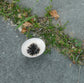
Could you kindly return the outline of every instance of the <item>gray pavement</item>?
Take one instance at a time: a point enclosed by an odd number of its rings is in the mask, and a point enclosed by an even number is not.
[[[0,17],[0,83],[84,83],[84,67],[72,64],[72,63],[68,58],[64,56],[59,53],[53,47],[52,52],[52,53],[47,55],[43,55],[37,58],[31,59],[27,58],[22,55],[20,50],[21,48],[22,43],[26,40],[25,36],[17,31],[15,31],[15,27],[11,27],[10,24],[10,22],[3,21],[3,19],[4,18]],[[67,26],[67,30],[66,28],[65,32],[74,37],[76,37],[82,40],[84,39],[84,17],[84,10],[83,12],[84,6],[84,0],[53,0],[53,9],[56,9],[58,12],[62,21],[62,23],[64,23],[68,20],[69,20],[69,24]],[[37,3],[33,0],[21,0],[20,6],[22,3],[22,6],[27,7],[33,7],[33,13],[39,14],[39,16],[43,16],[44,12],[45,14],[44,8],[49,4],[49,0],[41,0]]]
[[[0,18],[0,83],[77,83],[78,79],[80,82],[81,83],[83,83],[84,79],[83,80],[84,74],[83,75],[84,67],[81,68],[81,72],[79,72],[79,68],[79,66],[77,65],[72,64],[72,62],[66,57],[60,54],[54,49],[52,49],[52,54],[47,55],[43,55],[39,57],[34,59],[30,59],[25,57],[21,54],[21,46],[22,44],[25,40],[26,39],[24,35],[23,35],[17,31],[15,31],[15,27],[11,27],[9,23],[11,22],[1,21],[4,19]],[[79,80],[79,73],[81,78]]]

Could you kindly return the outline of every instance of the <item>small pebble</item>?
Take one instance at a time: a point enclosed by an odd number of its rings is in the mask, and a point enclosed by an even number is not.
[[[18,38],[18,36],[15,37]]]
[[[18,28],[19,32],[23,31],[22,30],[22,26],[21,26]]]
[[[15,24],[11,21],[10,22],[11,26],[18,26]]]
[[[72,49],[76,47],[72,46]]]
[[[70,63],[69,66],[70,68],[72,65],[72,63]]]

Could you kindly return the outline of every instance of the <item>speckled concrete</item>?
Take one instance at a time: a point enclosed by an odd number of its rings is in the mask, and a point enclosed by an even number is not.
[[[54,49],[52,49],[52,51],[51,55],[43,55],[39,57],[34,59],[30,59],[25,57],[21,54],[20,48],[22,44],[25,40],[25,36],[20,33],[14,29],[16,27],[11,27],[9,23],[10,22],[4,22],[2,18],[0,16],[0,83],[83,83],[84,81],[84,76],[83,71],[84,73],[84,67],[83,67],[76,65],[73,64],[71,65],[72,62],[66,57],[60,54]],[[53,0],[53,9],[55,9],[57,10],[59,15],[60,15],[60,20],[61,18],[62,23],[65,23],[68,19],[69,23],[67,26],[67,29],[64,31],[74,37],[76,37],[82,40],[84,39],[84,17],[84,10],[83,12],[84,6],[84,0]],[[20,5],[22,4],[22,6],[27,7],[32,7],[33,9],[33,13],[39,14],[39,16],[43,16],[45,11],[44,10],[45,7],[49,5],[49,0],[41,0],[37,3],[33,0],[21,0]]]

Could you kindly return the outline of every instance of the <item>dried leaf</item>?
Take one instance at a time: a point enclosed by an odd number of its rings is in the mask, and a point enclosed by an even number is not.
[[[84,40],[83,41],[84,43]]]
[[[28,17],[28,15],[26,11],[25,13],[24,11],[23,16]]]
[[[57,20],[60,16],[58,14],[56,10],[52,10],[50,13],[50,15],[56,19]]]
[[[27,31],[27,29],[26,28],[22,28],[21,34],[22,33],[28,32]]]
[[[31,20],[32,22],[36,21],[36,18],[32,18]]]
[[[75,64],[75,61],[73,59],[73,64]]]
[[[71,50],[71,52],[74,52],[74,50]]]
[[[29,22],[26,22],[22,24],[24,25],[22,26],[27,27],[31,26],[33,25]]]
[[[32,18],[31,21],[34,22],[34,18]]]
[[[18,14],[18,18],[22,18],[22,15],[20,14]]]
[[[16,10],[19,12],[22,10],[18,9]]]

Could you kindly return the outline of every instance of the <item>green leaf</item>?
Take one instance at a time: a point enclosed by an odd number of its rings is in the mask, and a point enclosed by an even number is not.
[[[56,25],[59,26],[59,24]]]
[[[16,3],[20,1],[21,0],[13,0],[13,3]]]
[[[53,1],[51,0],[50,0],[51,2]]]
[[[21,0],[16,0],[18,2]]]
[[[77,40],[73,41],[76,43],[79,41]]]
[[[76,64],[80,56],[80,53],[76,58],[75,62],[76,60]]]
[[[62,26],[64,27],[70,22],[68,21]]]
[[[30,20],[31,19],[35,17],[36,16],[32,16],[27,18],[19,24],[16,28],[17,29],[25,22]]]
[[[36,2],[39,2],[39,0],[36,0]]]
[[[78,46],[81,47],[82,43],[80,42],[79,41]]]

